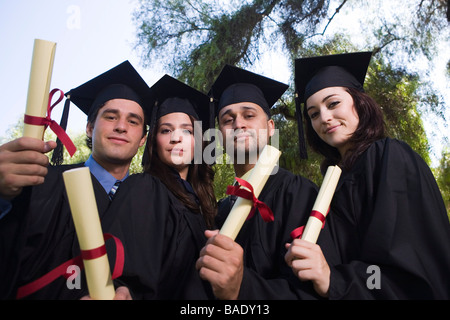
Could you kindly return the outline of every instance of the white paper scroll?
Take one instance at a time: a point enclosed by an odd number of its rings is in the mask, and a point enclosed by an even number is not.
[[[247,181],[252,185],[255,197],[258,197],[274,168],[281,154],[281,152],[276,148],[270,145],[266,145],[259,156],[258,160],[249,176]],[[238,197],[224,224],[219,233],[226,235],[234,240],[242,227],[252,208],[253,201]]]
[[[65,171],[63,175],[64,180],[75,227],[81,250],[86,251],[101,247],[105,244],[100,222],[90,171],[88,167],[83,167]],[[98,258],[87,260],[83,260],[90,297],[96,300],[111,300],[115,297],[115,292],[111,277],[109,262],[106,253]]]

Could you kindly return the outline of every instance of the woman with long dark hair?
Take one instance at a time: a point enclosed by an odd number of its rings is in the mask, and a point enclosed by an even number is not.
[[[216,211],[216,202],[213,189],[213,172],[202,156],[202,128],[198,126],[198,120],[203,120],[204,128],[209,128],[209,98],[200,92],[169,76],[165,75],[151,87],[150,103],[153,107],[150,123],[150,128],[142,161],[144,172],[130,176],[117,195],[117,204],[112,204],[112,233],[121,239],[125,248],[125,266],[123,276],[117,280],[119,284],[128,287],[133,299],[189,299],[213,299],[210,285],[199,277],[195,264],[201,249],[206,242],[205,231],[212,227]],[[200,152],[200,161],[193,161],[195,152]]]
[[[326,220],[341,260],[340,264],[328,265],[318,246],[301,239],[294,239],[285,257],[288,264],[299,278],[312,280],[317,292],[332,299],[450,299],[450,226],[443,200],[431,171],[423,159],[404,142],[387,137],[381,109],[373,99],[365,93],[362,86],[372,53],[367,52],[300,59],[296,60],[296,86],[300,101],[304,102],[304,116],[306,124],[306,138],[313,150],[324,156],[322,172],[330,165],[339,165],[343,170]],[[311,255],[316,256],[320,263],[309,264]]]
[[[211,164],[207,164],[203,158],[203,151],[206,144],[203,140],[203,132],[202,127],[209,128],[209,97],[166,75],[151,88],[157,96],[156,117],[153,121],[151,133],[148,137],[143,164],[144,171],[159,178],[176,197],[190,210],[203,216],[208,228],[212,228],[217,208],[217,204],[214,193],[213,181],[214,173]],[[200,152],[201,161],[194,161],[194,152]],[[203,121],[203,126],[197,126],[196,121]],[[194,130],[199,130],[198,134],[194,135]],[[202,147],[195,149],[195,145],[199,145]],[[184,89],[173,89],[179,86]]]

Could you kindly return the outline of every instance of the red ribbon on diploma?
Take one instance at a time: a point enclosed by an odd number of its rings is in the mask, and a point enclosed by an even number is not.
[[[227,189],[226,194],[231,195],[235,195],[251,201],[253,202],[252,210],[250,212],[247,218],[247,220],[253,217],[256,208],[258,208],[261,216],[265,222],[269,222],[274,221],[274,217],[273,213],[269,207],[263,202],[259,200],[255,197],[252,185],[246,181],[242,179],[235,177],[240,186],[228,186]],[[243,189],[242,190],[241,186],[248,188],[250,190]]]
[[[21,299],[41,289],[55,280],[62,275],[66,278],[74,274],[67,274],[67,268],[71,265],[77,265],[81,271],[84,267],[83,260],[90,260],[98,258],[106,254],[106,249],[105,244],[101,246],[90,250],[82,250],[80,255],[63,263],[43,276],[23,286],[19,287],[16,295],[16,299]],[[114,269],[111,278],[116,279],[122,275],[124,263],[124,250],[122,242],[118,238],[106,233],[104,235],[105,241],[111,238],[115,241],[116,249],[116,257]]]
[[[37,125],[41,125],[45,126],[45,130],[49,126],[52,131],[54,132],[64,145],[71,156],[76,152],[76,148],[72,141],[66,133],[58,123],[51,119],[51,111],[58,103],[62,101],[64,94],[62,90],[58,89],[54,89],[50,92],[47,111],[47,117],[44,118],[40,117],[32,116],[25,114],[24,119],[24,124]],[[56,92],[60,92],[60,96],[55,103],[51,105],[51,103],[53,96]]]
[[[301,226],[293,230],[290,234],[291,238],[295,239],[297,238],[301,238],[305,226]],[[310,215],[310,216],[314,217],[318,219],[323,223],[322,228],[323,229],[325,225],[325,222],[326,216],[320,212],[315,210],[313,210]]]

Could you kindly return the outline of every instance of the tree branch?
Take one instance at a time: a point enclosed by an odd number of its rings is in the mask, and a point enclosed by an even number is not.
[[[387,36],[382,39],[381,45],[376,47],[373,49],[373,53],[376,54],[378,53],[390,44],[396,41],[404,41],[407,39],[398,36],[393,33],[389,28],[386,22],[383,22],[383,27],[386,28],[387,32]],[[385,40],[386,38],[386,42]]]
[[[295,112],[293,115],[286,103],[282,100],[280,101],[283,102],[279,104],[272,108],[271,109],[271,114],[274,115],[280,114],[284,116],[287,120],[296,121],[296,119]]]
[[[304,39],[308,39],[318,35],[323,36],[325,33],[327,29],[331,22],[334,18],[339,12],[345,4],[347,1],[348,0],[344,0],[340,5],[335,11],[334,13],[329,19],[325,27],[321,33],[317,33],[307,37]]]

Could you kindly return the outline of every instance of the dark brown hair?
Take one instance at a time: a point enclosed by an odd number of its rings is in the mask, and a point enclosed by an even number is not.
[[[349,140],[351,146],[347,151],[343,159],[337,149],[329,145],[321,139],[313,129],[309,115],[307,114],[306,107],[304,109],[305,126],[306,138],[313,151],[317,152],[325,157],[321,165],[321,170],[323,174],[329,165],[339,165],[345,170],[349,170],[353,165],[358,157],[375,141],[386,137],[386,128],[381,107],[369,95],[353,88],[346,88],[346,90],[351,96],[353,100],[354,106],[359,118],[359,123],[357,128]]]
[[[144,171],[159,178],[176,197],[191,211],[202,214],[208,228],[212,228],[214,223],[217,207],[213,184],[214,172],[211,166],[202,161],[202,164],[190,163],[187,180],[191,185],[199,200],[200,205],[192,198],[181,184],[173,177],[172,168],[161,161],[156,151],[156,136],[159,126],[159,120],[151,132],[147,140],[147,145],[144,152],[147,152],[147,156],[149,160],[144,161]],[[202,143],[202,150],[204,149],[206,142],[200,141],[195,141],[195,143]],[[195,119],[191,116],[189,116],[192,124],[194,124]]]

